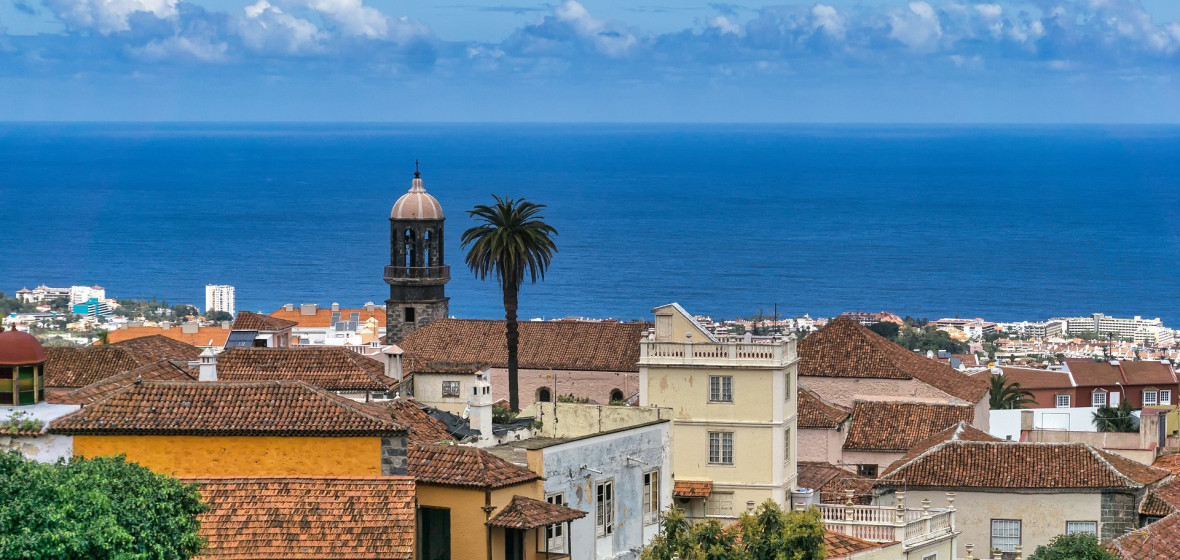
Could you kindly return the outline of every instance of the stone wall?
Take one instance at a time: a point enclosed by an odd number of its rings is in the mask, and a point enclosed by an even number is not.
[[[597,405],[569,403],[543,403],[537,402],[530,405],[522,410],[521,415],[535,418],[542,425],[537,434],[549,437],[574,438],[634,426],[660,420],[668,420],[672,418],[672,410],[668,408]]]
[[[387,300],[386,305],[387,324],[385,339],[385,344],[397,344],[411,333],[432,323],[438,319],[447,317],[449,308],[449,297],[438,301],[410,302]],[[406,307],[413,308],[415,321],[411,323],[403,321]]]
[[[1100,540],[1108,541],[1136,528],[1138,518],[1135,494],[1119,492],[1104,492],[1101,497],[1100,530]]]
[[[381,443],[381,476],[403,476],[407,475],[407,441],[405,435],[401,437],[392,437],[382,438]]]

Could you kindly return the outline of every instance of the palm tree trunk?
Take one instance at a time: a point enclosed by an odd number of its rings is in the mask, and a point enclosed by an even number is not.
[[[519,412],[518,354],[518,345],[519,339],[517,319],[518,299],[518,288],[516,283],[505,280],[503,287],[503,300],[506,316],[506,342],[507,346],[509,397],[510,408],[512,412]]]

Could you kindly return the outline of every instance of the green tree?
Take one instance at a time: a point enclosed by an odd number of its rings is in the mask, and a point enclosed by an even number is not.
[[[990,374],[990,408],[994,410],[1003,409],[1022,409],[1032,404],[1036,404],[1031,392],[1022,388],[1018,382],[1009,382],[1005,375]]]
[[[1098,431],[1107,432],[1137,432],[1138,428],[1129,403],[1125,398],[1116,408],[1106,405],[1099,407],[1093,414],[1093,423]]]
[[[1048,545],[1038,546],[1028,560],[1118,560],[1118,557],[1103,548],[1095,535],[1080,533],[1076,533],[1071,535],[1058,535],[1051,540]]]
[[[895,323],[888,321],[881,321],[866,327],[885,338],[896,341],[900,331],[900,326]]]
[[[495,205],[478,205],[467,213],[479,223],[463,232],[460,245],[464,248],[470,247],[465,259],[466,264],[480,280],[495,275],[501,286],[506,317],[506,339],[508,355],[509,398],[511,411],[519,411],[518,364],[518,348],[519,338],[517,316],[519,291],[526,277],[534,283],[545,274],[557,249],[553,239],[558,231],[544,221],[539,212],[547,206],[520,199],[508,199],[493,195]]]
[[[661,516],[662,531],[641,553],[641,560],[669,560],[676,558],[683,560],[823,560],[826,556],[823,538],[825,529],[817,511],[813,509],[805,512],[785,512],[774,502],[768,499],[752,514],[744,513],[736,525],[724,527],[712,519],[693,525],[689,524],[681,510],[674,508]]]
[[[134,463],[127,463],[123,456],[73,460],[68,463],[46,464],[27,460],[14,451],[0,455],[0,480],[5,480],[5,498],[0,504],[0,558],[59,560],[82,558],[101,560],[185,560],[197,554],[204,544],[198,533],[196,515],[208,509],[200,500],[196,485],[186,485],[173,478],[155,473]]]
[[[224,311],[217,311],[210,309],[204,315],[206,320],[211,322],[234,321],[234,315]]]

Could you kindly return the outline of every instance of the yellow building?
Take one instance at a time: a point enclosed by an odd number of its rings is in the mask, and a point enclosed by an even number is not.
[[[697,323],[678,303],[655,308],[655,329],[640,342],[640,405],[673,408],[672,444],[674,491],[678,504],[692,518],[714,517],[732,519],[769,498],[788,507],[796,476],[796,354],[794,337],[775,337],[764,342],[719,340]]]
[[[466,446],[411,443],[409,450],[409,471],[417,483],[418,513],[418,558],[422,560],[478,559],[497,560],[535,560],[547,558],[567,558],[568,554],[547,552],[546,526],[566,524],[587,514],[546,500],[540,474],[503,460],[481,449]]]
[[[132,384],[49,424],[49,433],[73,437],[73,455],[88,457],[125,454],[129,460],[164,474],[185,477],[228,476],[382,476],[406,474],[406,427],[366,409],[363,405],[302,382],[282,381],[251,383],[142,381]]]

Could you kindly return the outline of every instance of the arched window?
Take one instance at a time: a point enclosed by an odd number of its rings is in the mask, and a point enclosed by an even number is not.
[[[424,233],[423,238],[423,266],[429,267],[432,266],[431,259],[431,244],[432,232],[428,228]]]
[[[412,229],[406,229],[404,236],[404,248],[405,264],[406,268],[414,266],[414,262],[415,246],[414,242],[415,238],[414,233]]]
[[[546,387],[541,387],[537,390],[536,399],[539,402],[551,402],[552,398],[550,389]]]
[[[622,391],[616,388],[610,392],[610,402],[619,402],[624,401],[625,397]]]

